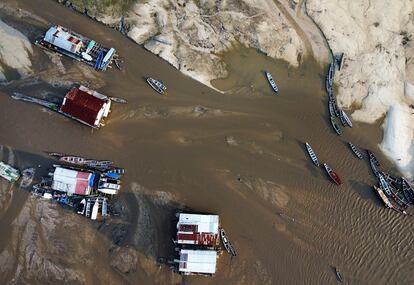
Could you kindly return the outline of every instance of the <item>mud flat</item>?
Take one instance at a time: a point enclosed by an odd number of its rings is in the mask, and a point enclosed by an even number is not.
[[[51,162],[43,151],[57,151],[111,160],[127,169],[117,207],[123,211],[123,215],[112,217],[106,225],[93,223],[53,204],[31,198],[26,192],[0,180],[0,224],[2,231],[0,242],[0,280],[6,284],[43,284],[59,282],[89,284],[137,284],[299,284],[306,280],[311,284],[325,284],[337,282],[331,266],[337,266],[348,283],[410,283],[412,252],[410,242],[413,219],[403,219],[383,209],[370,187],[374,181],[366,164],[354,158],[347,145],[338,139],[326,121],[325,93],[322,86],[324,72],[316,61],[305,60],[298,70],[285,62],[274,60],[251,49],[239,48],[223,55],[223,59],[228,67],[229,77],[211,83],[226,93],[219,93],[180,73],[169,64],[127,39],[119,33],[52,1],[31,0],[7,1],[8,9],[0,9],[2,20],[32,40],[52,23],[58,23],[116,48],[126,60],[124,70],[100,73],[63,57],[56,58],[35,47],[31,56],[33,75],[0,86],[0,159],[20,168],[35,166],[37,179],[46,173]],[[218,213],[238,252],[237,258],[231,260],[226,254],[219,258],[217,275],[213,278],[177,276],[160,260],[171,259],[174,246],[171,240],[173,230],[172,211],[185,207],[201,212]],[[30,92],[33,96],[58,98],[76,81],[87,81],[102,93],[127,99],[129,103],[115,108],[104,129],[95,131],[32,105],[16,102],[8,97],[13,91]],[[357,145],[376,150],[381,137],[379,125],[358,124],[352,131],[346,130],[344,135]],[[320,160],[329,163],[344,179],[341,189],[334,188],[326,177],[310,163],[303,145],[303,141],[310,141]],[[169,96],[157,96],[142,78],[149,75],[162,79],[168,85]],[[269,70],[280,85],[281,96],[275,97],[261,72],[262,68]],[[392,167],[385,162],[384,169]]]

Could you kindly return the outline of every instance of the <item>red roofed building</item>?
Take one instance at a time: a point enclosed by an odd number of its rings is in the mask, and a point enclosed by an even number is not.
[[[62,104],[60,108],[60,112],[89,126],[96,128],[100,127],[102,124],[102,120],[107,117],[110,111],[111,104],[111,100],[106,96],[95,91],[91,90],[83,86],[72,88],[66,95]]]
[[[185,244],[207,246],[214,246],[218,244],[219,240],[219,215],[209,215],[195,214],[179,213],[179,219],[177,225],[177,244]]]

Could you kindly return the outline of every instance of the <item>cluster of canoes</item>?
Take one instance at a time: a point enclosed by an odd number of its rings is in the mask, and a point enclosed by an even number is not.
[[[328,108],[330,120],[332,126],[335,132],[340,136],[342,135],[342,130],[339,123],[337,121],[338,118],[343,127],[348,127],[352,128],[352,123],[350,119],[344,110],[340,109],[337,104],[333,92],[333,80],[335,73],[336,69],[340,70],[342,66],[344,58],[344,54],[334,56],[333,61],[329,66],[328,72],[326,76],[325,83],[326,90],[328,98]]]
[[[414,191],[413,189],[404,177],[400,177],[378,170],[379,165],[380,165],[377,159],[371,151],[366,150],[367,156],[371,168],[375,176],[378,180],[378,185],[373,186],[374,189],[384,203],[386,207],[394,210],[405,215],[409,214],[405,211],[409,206],[414,205]],[[340,185],[341,181],[337,173],[330,168],[325,162],[323,165],[328,175],[335,184]],[[313,163],[319,168],[320,164],[315,152],[307,141],[305,144],[308,153]],[[348,142],[349,147],[357,158],[362,160],[364,156],[359,148],[352,143]]]
[[[405,178],[393,175],[379,170],[380,163],[375,156],[371,151],[367,150],[369,161],[373,173],[378,180],[378,186],[376,185],[372,186],[381,199],[386,207],[394,210],[404,215],[408,215],[407,211],[406,211],[408,207],[414,205],[414,191],[410,185]]]

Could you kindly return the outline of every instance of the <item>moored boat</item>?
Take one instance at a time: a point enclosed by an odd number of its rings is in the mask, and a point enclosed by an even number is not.
[[[340,136],[342,135],[342,132],[340,126],[336,123],[335,118],[331,116],[330,119],[331,124],[335,132]]]
[[[340,178],[336,172],[325,163],[323,164],[326,171],[332,180],[332,181],[338,185],[341,185],[342,183]]]
[[[390,209],[394,208],[387,196],[385,195],[382,189],[374,185],[373,187],[374,189],[377,193],[387,208],[392,208]]]
[[[270,72],[265,71],[265,74],[269,83],[276,94],[278,94],[279,91],[277,86]]]
[[[391,191],[390,187],[388,183],[385,179],[383,175],[382,175],[379,171],[378,176],[380,182],[380,186],[384,191],[387,196],[390,197],[394,194],[391,193]]]
[[[346,121],[343,115],[342,110],[339,110],[339,118],[342,125],[342,126],[346,127],[347,125]]]
[[[20,173],[19,170],[16,169],[7,164],[4,163],[0,161],[0,176],[12,183],[17,181],[20,177]]]
[[[339,270],[335,267],[334,268],[338,281],[341,282],[343,282],[343,278],[342,275]]]
[[[88,38],[79,34],[73,32],[68,29],[58,25],[50,27],[43,37],[35,41],[35,44],[41,47],[67,56],[74,59],[85,63],[100,71],[105,71],[110,65],[113,60],[116,56],[116,50],[113,48],[107,48]]]
[[[348,144],[353,152],[356,156],[357,157],[360,159],[363,159],[363,157],[361,153],[357,148],[355,145],[350,142],[348,142]]]
[[[229,239],[228,239],[224,230],[225,229],[220,228],[220,236],[223,243],[223,245],[228,253],[232,256],[236,256],[237,254],[232,244]]]
[[[161,94],[164,94],[167,88],[162,81],[149,77],[146,80],[149,85],[156,91]]]
[[[329,100],[328,105],[329,113],[331,117],[335,117],[336,116],[333,105],[333,101],[331,100]]]
[[[343,118],[347,126],[348,125],[351,129],[352,127],[353,126],[351,121],[347,114],[346,115],[345,111],[342,110],[340,111],[341,115],[341,120],[342,122],[342,118]]]
[[[379,171],[377,170],[377,166],[379,166],[379,162],[378,161],[372,152],[368,150],[366,150],[368,155],[369,159],[370,166],[375,176],[379,178]]]
[[[318,159],[315,153],[312,148],[308,142],[305,143],[305,144],[309,155],[312,160],[313,163],[317,166],[321,165],[320,164]]]

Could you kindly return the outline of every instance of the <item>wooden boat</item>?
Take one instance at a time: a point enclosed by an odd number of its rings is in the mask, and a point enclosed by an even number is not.
[[[127,104],[127,100],[122,98],[114,97],[109,97],[110,100],[117,103],[123,104]]]
[[[346,127],[347,125],[345,118],[343,117],[342,110],[339,110],[339,118],[342,125],[342,126]]]
[[[166,87],[163,82],[150,77],[149,76],[146,80],[149,85],[156,91],[161,94],[164,94],[167,88]]]
[[[332,100],[329,100],[328,105],[330,117],[334,117],[336,116]]]
[[[279,91],[277,86],[270,72],[265,71],[265,74],[269,83],[276,94],[278,94]]]
[[[224,246],[227,252],[232,256],[236,256],[237,254],[233,246],[230,241],[227,237],[225,232],[224,229],[221,228],[220,231],[220,236]]]
[[[340,127],[336,122],[334,117],[330,117],[330,121],[332,126],[336,133],[340,136],[342,135],[342,132]]]
[[[341,122],[343,117],[344,120],[346,125],[348,125],[351,129],[352,127],[353,126],[351,121],[349,117],[347,115],[343,110],[340,111],[341,117]]]
[[[379,162],[378,161],[372,152],[368,150],[366,150],[368,155],[369,159],[370,166],[375,176],[379,177],[379,171],[377,170],[377,166],[379,166]]]
[[[339,282],[343,282],[343,278],[342,275],[336,267],[334,267],[335,272],[338,280]]]
[[[327,74],[325,81],[325,85],[326,91],[328,94],[328,96],[332,96],[334,94],[332,94],[333,92],[332,83],[329,79],[329,77]]]
[[[382,189],[374,185],[373,187],[374,189],[377,193],[387,208],[392,208],[390,209],[394,208],[390,201],[384,193]]]
[[[331,169],[325,162],[324,164],[323,164],[326,171],[332,180],[332,181],[338,185],[341,185],[342,184],[341,180],[336,172]]]
[[[84,166],[92,168],[107,168],[113,165],[113,162],[108,160],[94,160],[78,156],[67,155],[56,153],[50,153],[50,155],[56,157],[60,161],[72,164]]]
[[[403,178],[401,178],[401,185],[403,193],[407,199],[411,204],[414,204],[414,191],[410,186],[407,181]]]
[[[337,105],[336,101],[333,95],[333,93],[330,100],[332,101],[332,104],[335,114],[336,117],[340,117],[340,114],[339,109]]]
[[[319,166],[320,164],[316,155],[312,148],[308,142],[305,143],[305,144],[309,155],[313,162],[316,166]]]
[[[0,176],[12,183],[17,181],[20,177],[20,173],[19,170],[16,169],[7,164],[4,163],[0,161]]]
[[[388,183],[380,172],[378,172],[378,177],[380,182],[380,186],[384,191],[387,196],[390,197],[394,194],[391,193],[390,187]]]
[[[342,70],[341,69],[343,65],[344,59],[344,53],[338,53],[340,54],[335,54],[334,57],[335,64],[338,69],[338,70]]]
[[[334,77],[335,70],[334,63],[332,62],[329,67],[328,72],[328,76],[327,74],[328,80],[330,85],[332,86],[332,82]]]
[[[353,152],[356,156],[357,157],[360,159],[363,159],[363,157],[361,153],[357,148],[355,145],[350,142],[348,142],[348,144]]]

